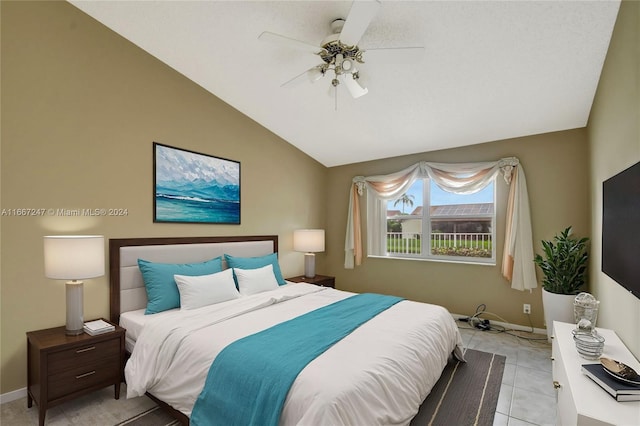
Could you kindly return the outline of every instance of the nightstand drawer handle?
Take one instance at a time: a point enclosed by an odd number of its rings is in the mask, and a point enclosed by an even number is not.
[[[86,377],[92,375],[96,373],[95,369],[94,371],[92,371],[76,376],[76,379],[78,379]]]
[[[89,347],[82,349],[77,350],[76,353],[81,353],[93,350],[95,349],[95,346],[91,346],[93,347]]]
[[[554,389],[558,389],[561,388],[561,384],[557,381],[553,381],[553,383]]]

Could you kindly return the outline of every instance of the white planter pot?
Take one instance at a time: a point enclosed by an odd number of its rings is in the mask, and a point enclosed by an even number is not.
[[[542,289],[542,296],[545,321],[548,339],[550,342],[553,329],[553,321],[557,321],[569,323],[575,323],[574,317],[573,304],[576,295],[568,295],[552,293]]]

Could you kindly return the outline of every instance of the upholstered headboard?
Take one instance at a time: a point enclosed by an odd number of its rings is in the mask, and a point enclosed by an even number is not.
[[[188,263],[205,261],[226,254],[239,257],[251,257],[267,255],[278,251],[278,236],[265,236],[200,237],[109,239],[110,305],[110,320],[118,324],[120,313],[145,308],[147,300],[143,279],[137,263],[138,258],[155,262],[170,263]]]

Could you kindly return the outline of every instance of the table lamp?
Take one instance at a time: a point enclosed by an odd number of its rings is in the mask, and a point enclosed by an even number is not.
[[[44,236],[44,252],[45,272],[46,278],[66,280],[66,331],[66,335],[78,335],[83,333],[83,283],[82,279],[93,278],[103,276],[105,271],[104,246],[104,236],[86,236],[75,235],[71,236]]]
[[[323,252],[325,244],[325,231],[322,229],[303,229],[294,231],[293,245],[294,251],[305,252],[305,270],[304,274],[306,278],[311,278],[315,277],[315,252]]]

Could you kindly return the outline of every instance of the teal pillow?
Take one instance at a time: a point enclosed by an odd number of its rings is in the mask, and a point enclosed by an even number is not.
[[[273,265],[273,270],[275,278],[279,285],[283,285],[286,284],[280,269],[276,252],[268,255],[259,257],[236,257],[226,254],[224,255],[227,263],[227,266],[231,268],[246,269],[257,269],[266,266],[270,264]],[[234,273],[234,277],[237,285],[237,279]]]
[[[173,275],[199,276],[212,274],[222,271],[222,258],[218,257],[207,261],[199,263],[181,264],[176,264],[156,263],[148,261],[142,259],[138,259],[138,265],[143,277],[148,299],[145,314],[153,314],[180,307],[180,297],[178,288]]]

